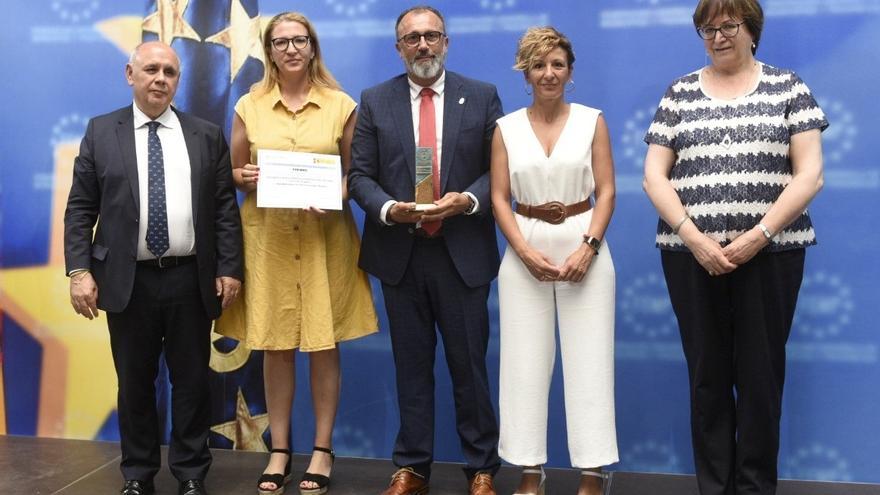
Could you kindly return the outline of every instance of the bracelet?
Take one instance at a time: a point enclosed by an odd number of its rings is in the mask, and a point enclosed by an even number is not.
[[[757,226],[762,232],[765,238],[769,241],[772,239],[773,235],[769,229],[762,223],[758,223]]]
[[[90,272],[90,270],[88,269],[76,269],[71,271],[68,275],[69,278],[74,279],[74,277],[81,278],[76,276],[81,275],[83,275]]]
[[[673,227],[672,225],[672,234],[677,235],[680,229],[684,224],[686,222],[691,219],[691,218],[686,211],[684,215]]]

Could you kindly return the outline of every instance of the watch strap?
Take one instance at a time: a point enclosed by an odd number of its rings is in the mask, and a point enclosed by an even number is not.
[[[583,242],[586,244],[597,254],[599,253],[599,249],[601,245],[601,241],[598,238],[585,234],[583,236]]]

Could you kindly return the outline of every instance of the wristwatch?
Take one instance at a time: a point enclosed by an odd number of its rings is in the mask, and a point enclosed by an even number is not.
[[[597,255],[601,244],[601,241],[595,237],[584,234],[583,237],[583,242],[589,246]]]
[[[466,215],[470,215],[474,213],[474,210],[476,206],[476,202],[474,198],[471,194],[466,194],[464,195],[468,198],[469,204],[468,208],[465,210],[464,214]]]
[[[758,223],[757,226],[762,232],[765,238],[769,241],[772,239],[773,235],[767,227],[761,223]]]

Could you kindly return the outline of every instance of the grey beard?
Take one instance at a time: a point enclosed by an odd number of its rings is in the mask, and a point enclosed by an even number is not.
[[[439,75],[443,70],[446,54],[445,53],[436,55],[434,59],[428,64],[412,62],[407,61],[407,66],[408,72],[421,79],[430,79]]]

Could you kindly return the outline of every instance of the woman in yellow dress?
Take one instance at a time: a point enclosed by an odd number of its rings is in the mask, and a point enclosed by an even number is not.
[[[316,427],[313,456],[298,489],[305,495],[326,493],[333,460],[331,442],[341,383],[338,343],[376,332],[378,326],[367,275],[358,269],[359,238],[348,202],[345,176],[342,181],[343,211],[325,211],[312,207],[303,209],[257,208],[255,191],[260,172],[255,160],[258,148],[340,155],[344,174],[348,172],[356,104],[340,87],[323,63],[318,39],[311,23],[300,13],[287,12],[272,17],[263,37],[265,77],[236,103],[231,136],[231,158],[235,185],[246,194],[241,210],[244,233],[245,266],[243,295],[217,322],[217,333],[242,341],[249,349],[264,350],[264,386],[273,447],[268,464],[258,484],[260,494],[281,494],[290,478],[290,421],[295,385],[295,349],[309,354],[311,387]]]

